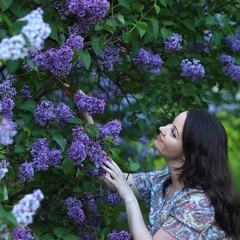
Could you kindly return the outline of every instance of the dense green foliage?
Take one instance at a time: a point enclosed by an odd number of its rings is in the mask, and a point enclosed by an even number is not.
[[[102,183],[95,177],[88,176],[73,164],[67,154],[67,150],[72,139],[72,128],[83,123],[78,117],[71,119],[64,128],[53,124],[41,127],[35,121],[33,113],[41,100],[49,100],[55,103],[62,101],[67,103],[75,113],[78,113],[72,99],[68,99],[64,93],[63,83],[70,84],[72,92],[80,88],[86,93],[106,100],[106,107],[104,113],[94,115],[94,121],[103,124],[114,119],[122,121],[121,141],[115,143],[109,137],[105,141],[109,155],[126,171],[150,170],[159,165],[153,162],[156,157],[151,144],[158,131],[159,126],[172,120],[178,113],[191,107],[201,107],[207,109],[211,106],[229,109],[228,104],[234,104],[236,115],[230,119],[228,115],[221,116],[229,134],[230,156],[236,182],[239,175],[238,149],[239,123],[236,119],[239,113],[237,96],[239,89],[239,82],[233,80],[222,72],[223,65],[219,59],[221,54],[226,54],[235,58],[235,64],[240,64],[239,52],[234,52],[224,40],[229,35],[235,37],[240,19],[240,1],[221,1],[135,0],[111,0],[106,16],[96,24],[90,26],[88,31],[80,34],[84,39],[84,48],[75,51],[71,61],[73,65],[80,59],[80,68],[73,68],[67,76],[57,76],[38,66],[30,59],[7,60],[0,65],[1,83],[7,79],[13,80],[17,93],[15,103],[13,119],[18,125],[13,144],[6,147],[2,145],[0,158],[10,162],[9,171],[0,183],[0,222],[7,222],[9,231],[18,226],[11,212],[12,206],[26,194],[37,188],[41,189],[44,195],[44,199],[32,225],[29,226],[36,239],[44,240],[53,239],[78,239],[80,233],[62,209],[61,200],[70,197],[80,198],[84,191],[98,196],[98,190]],[[19,33],[25,23],[16,21],[38,7],[42,8],[44,15],[44,21],[50,25],[51,33],[44,43],[43,52],[51,48],[59,49],[69,36],[68,28],[77,20],[72,16],[62,19],[52,0],[17,1],[9,0],[0,0],[0,39],[8,38]],[[25,161],[31,161],[30,148],[35,140],[40,138],[48,139],[50,148],[60,148],[63,152],[63,158],[60,166],[37,172],[32,179],[25,182],[20,182],[18,167]],[[100,228],[89,228],[99,234],[101,239],[107,239],[107,234],[116,228],[113,221],[125,208],[120,204],[97,204],[93,210],[84,205],[86,215],[94,214],[104,216]],[[142,69],[132,60],[140,48],[152,50],[154,54],[159,54],[164,62],[158,71],[153,71],[149,68]],[[205,76],[194,81],[181,75],[181,60],[194,58],[200,60],[205,70]],[[108,46],[120,48],[119,61],[113,65],[113,71],[102,71],[98,65],[99,53]],[[181,51],[165,50],[164,41],[167,37],[171,37],[175,32],[183,37]],[[28,100],[21,95],[21,90],[24,85],[28,85],[32,93]],[[98,133],[95,126],[91,126],[88,131],[97,137]],[[84,167],[92,166],[92,162],[85,160]],[[31,66],[32,71],[23,67],[26,62]],[[65,0],[57,1],[64,6]],[[236,187],[240,193],[240,186],[236,184]]]

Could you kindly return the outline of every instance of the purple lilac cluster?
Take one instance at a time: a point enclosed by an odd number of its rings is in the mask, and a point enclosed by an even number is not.
[[[53,75],[58,76],[64,76],[68,75],[72,67],[72,65],[71,61],[74,54],[74,53],[71,47],[65,44],[63,44],[60,49],[51,48],[45,52],[39,52],[34,55],[32,59],[36,64],[36,65],[40,67],[44,70],[49,70]]]
[[[69,106],[68,106],[64,103],[60,102],[55,109],[55,114],[58,124],[63,127],[64,126],[65,126],[68,121],[69,120],[73,118],[74,118],[75,114],[74,113],[70,108]]]
[[[66,125],[68,120],[72,119],[75,115],[73,111],[71,110],[69,106],[68,106],[64,103],[60,102],[55,108],[52,102],[48,100],[43,100],[36,108],[33,114],[34,114],[35,119],[36,123],[40,125],[41,126],[45,126],[47,123],[55,121],[61,126],[65,126]]]
[[[122,201],[118,193],[111,193],[109,190],[108,195],[107,203],[108,203],[112,206],[114,206],[116,204],[121,204],[122,202]]]
[[[99,125],[101,124],[96,124],[97,127],[99,132],[100,132],[100,136],[99,137],[100,139],[104,139],[106,136],[110,136],[114,141],[117,141],[118,137],[119,134],[122,129],[121,123],[120,122],[116,120],[113,120],[107,123],[103,126]]]
[[[13,229],[12,233],[12,237],[16,240],[31,240],[35,238],[32,235],[30,230],[25,228],[19,227],[14,229]]]
[[[205,76],[205,72],[204,68],[200,62],[200,60],[193,59],[193,61],[192,62],[187,59],[185,59],[181,61],[182,72],[181,76],[188,77],[193,81],[199,78],[203,78]]]
[[[28,194],[23,197],[19,202],[18,204],[14,205],[13,209],[12,210],[13,215],[14,215],[19,226],[24,227],[25,227],[30,224],[33,223],[33,217],[40,206],[40,203],[44,197],[42,192],[38,189],[39,190],[33,190],[35,191],[31,194]]]
[[[153,70],[158,70],[163,64],[164,63],[161,58],[159,54],[156,54],[154,55],[151,49],[144,50],[143,48],[140,48],[136,55],[132,60],[138,64],[139,64],[140,69],[142,70],[147,67],[148,67]]]
[[[68,152],[69,157],[71,158],[74,165],[81,166],[83,160],[87,157],[89,150],[89,146],[90,140],[88,136],[86,134],[82,133],[83,129],[83,127],[81,126],[77,126],[72,129],[73,140],[70,147],[67,152]]]
[[[25,98],[29,99],[31,96],[31,91],[28,85],[24,85],[21,90],[21,92]]]
[[[80,36],[78,36],[74,34],[72,34],[72,36],[71,34],[67,40],[66,40],[65,44],[71,48],[77,50],[78,50],[82,49],[84,45],[83,46],[84,42],[84,38]]]
[[[113,121],[106,123],[103,127],[99,124],[95,124],[99,132],[99,136],[96,140],[95,137],[90,138],[86,134],[82,132],[84,127],[80,126],[76,126],[72,131],[73,140],[70,147],[67,152],[72,161],[74,165],[81,166],[83,161],[88,157],[95,165],[97,169],[96,172],[93,170],[85,170],[92,175],[99,175],[105,172],[100,168],[104,161],[112,161],[112,159],[108,157],[106,152],[104,149],[105,146],[102,143],[106,136],[110,136],[115,141],[116,141],[121,130],[121,124],[117,120],[113,120]]]
[[[54,167],[58,166],[61,162],[62,158],[62,150],[56,149],[52,149],[51,151],[48,147],[48,140],[45,138],[41,139],[36,139],[34,143],[30,148],[30,152],[33,158],[32,162],[25,162],[20,165],[19,170],[19,177],[21,181],[25,181],[33,177],[35,171],[46,170],[47,170],[49,166],[54,166]]]
[[[230,35],[225,38],[226,43],[230,46],[233,51],[236,52],[240,51],[240,30],[237,30],[236,33],[236,38],[234,38],[234,37]]]
[[[120,48],[114,47],[106,47],[105,49],[98,54],[98,64],[101,70],[104,71],[113,71],[113,65],[118,61],[120,52]]]
[[[115,230],[113,230],[113,232],[108,234],[107,236],[108,236],[110,240],[128,240],[132,237],[131,236],[128,232],[124,231],[118,232]]]
[[[164,42],[165,48],[168,50],[174,50],[178,51],[182,48],[180,44],[181,41],[183,40],[181,35],[177,34],[174,33],[173,36],[166,38]]]
[[[10,80],[6,80],[0,84],[0,97],[1,99],[8,98],[13,99],[16,95],[17,94],[16,89],[12,86],[12,82]]]
[[[74,102],[76,106],[79,110],[82,110],[87,112],[91,115],[98,113],[103,113],[105,108],[105,104],[106,104],[104,100],[99,99],[92,96],[89,96],[82,92],[83,91],[78,91],[74,96]]]
[[[9,164],[6,160],[2,160],[1,162],[0,160],[0,181],[3,177],[4,179],[5,174],[8,172],[8,168],[7,168]]]
[[[224,54],[223,53],[220,57],[220,62],[226,65],[224,66],[223,66],[222,70],[225,75],[229,75],[230,76],[232,80],[237,81],[239,78],[240,80],[240,66],[235,64],[234,65],[235,59],[235,58],[231,56]]]
[[[81,201],[74,198],[70,197],[65,200],[62,201],[62,205],[63,204],[67,206],[67,213],[70,220],[71,220],[77,225],[81,224],[85,219],[85,214],[83,210],[82,209],[82,203]]]
[[[75,23],[71,26],[69,28],[69,32],[71,33],[86,32],[89,30],[89,26],[92,24],[96,24],[102,19],[105,17],[106,13],[110,6],[109,2],[106,0],[96,0],[92,1],[86,0],[67,0],[64,7],[62,8],[57,4],[56,3],[56,8],[57,8],[60,14],[60,15],[63,19],[69,16],[74,16],[75,18]]]
[[[15,88],[12,86],[12,82],[9,80],[7,80],[0,84],[0,110],[1,114],[0,127],[0,144],[7,146],[13,143],[13,138],[17,132],[16,129],[16,125],[12,120],[13,113],[13,109],[15,105],[13,100],[17,93]]]
[[[41,49],[43,45],[43,41],[50,35],[51,31],[50,26],[43,21],[43,9],[38,8],[19,20],[22,21],[27,21],[27,24],[22,28],[21,33],[10,38],[4,38],[0,43],[0,67],[3,61],[12,60],[22,59],[27,56],[29,51],[35,52]],[[27,38],[27,41],[24,39]]]

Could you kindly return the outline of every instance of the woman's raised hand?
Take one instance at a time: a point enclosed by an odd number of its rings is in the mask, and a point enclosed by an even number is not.
[[[103,169],[107,172],[104,177],[108,182],[112,184],[118,193],[121,198],[125,203],[132,200],[136,198],[130,186],[126,179],[126,177],[122,171],[117,164],[113,161],[110,162],[106,160],[102,166]]]

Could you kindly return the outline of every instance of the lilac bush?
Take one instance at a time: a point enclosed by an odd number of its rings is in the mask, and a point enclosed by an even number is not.
[[[0,1],[1,19],[0,50],[0,233],[0,239],[106,239],[130,239],[126,225],[115,225],[118,217],[125,223],[120,212],[124,210],[118,194],[108,191],[101,179],[105,172],[101,167],[104,161],[116,161],[124,171],[149,170],[154,164],[155,155],[149,154],[152,150],[150,144],[146,144],[147,152],[140,147],[154,137],[156,126],[175,116],[180,111],[185,110],[190,106],[207,108],[209,102],[224,105],[235,99],[235,106],[240,106],[236,96],[239,83],[239,46],[240,32],[235,21],[237,12],[233,4],[226,7],[217,1],[213,4],[208,2],[196,3],[176,1],[166,4],[161,1],[151,1],[147,4],[144,0],[123,1],[91,0],[15,1]],[[94,117],[95,124],[86,125],[81,116],[82,110]],[[219,91],[212,93],[216,86],[225,90],[226,95]],[[193,14],[186,14],[178,9],[185,9]],[[221,21],[214,21],[217,12]]]

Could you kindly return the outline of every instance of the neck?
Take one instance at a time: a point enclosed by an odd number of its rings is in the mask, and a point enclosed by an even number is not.
[[[174,190],[178,190],[178,189],[183,187],[184,186],[183,182],[181,182],[178,180],[179,176],[179,175],[181,172],[181,170],[177,170],[175,169],[181,167],[181,165],[177,166],[176,164],[169,164],[170,174],[172,182],[172,187]]]

